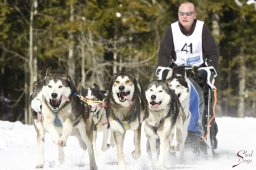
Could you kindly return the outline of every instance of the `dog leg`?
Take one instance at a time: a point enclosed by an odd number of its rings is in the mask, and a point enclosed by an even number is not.
[[[110,144],[113,148],[115,146],[115,142],[114,135],[112,130],[109,130],[111,134],[110,139]]]
[[[39,149],[39,157],[38,162],[36,166],[36,168],[43,168],[44,166],[45,159],[44,158],[44,137],[45,133],[41,120],[40,122],[36,120],[34,120],[34,124],[37,134],[37,141]]]
[[[171,129],[171,134],[169,140],[170,138],[170,152],[176,152],[176,149],[178,145],[177,138],[177,129],[175,124],[172,130]]]
[[[93,130],[93,147],[94,153],[97,157],[98,154],[98,151],[96,146],[97,132],[96,130]]]
[[[61,136],[59,141],[58,144],[63,147],[66,145],[67,138],[69,137],[73,129],[73,125],[70,119],[68,117],[68,120],[67,118],[63,124],[63,127]]]
[[[59,143],[59,135],[55,127],[52,123],[47,121],[48,122],[44,121],[43,126],[45,127],[46,131],[48,131],[50,135],[53,140],[54,143],[57,144]]]
[[[145,124],[144,129],[147,137],[147,141],[149,144],[149,149],[147,150],[150,158],[151,158],[154,163],[157,158],[158,151],[157,146],[157,141],[158,137],[156,133],[155,133],[151,127],[147,126],[147,124]]]
[[[115,142],[117,146],[117,151],[118,165],[118,169],[121,170],[125,170],[124,154],[123,153],[123,143],[125,134],[126,133],[122,134],[118,132],[113,132],[114,134]]]
[[[101,150],[104,151],[106,151],[110,146],[107,142],[109,135],[109,129],[104,129],[103,132],[103,138]]]
[[[162,136],[160,136],[160,151],[158,159],[157,164],[158,169],[164,169],[164,159],[168,151],[168,149],[167,149],[169,145],[169,137],[166,135]]]
[[[139,125],[138,129],[134,131],[134,141],[135,149],[132,153],[132,155],[134,159],[138,159],[140,157],[141,151],[140,143],[141,137],[141,125]]]
[[[74,137],[75,135],[77,139],[81,148],[85,151],[86,151],[87,147],[85,143],[82,139],[80,134],[77,128],[75,128],[74,131]]]
[[[93,134],[92,134],[89,136],[87,135],[86,128],[84,121],[80,121],[80,122],[77,126],[78,129],[82,139],[85,143],[88,149],[88,153],[90,162],[90,170],[97,170],[97,168],[95,158],[93,147]]]

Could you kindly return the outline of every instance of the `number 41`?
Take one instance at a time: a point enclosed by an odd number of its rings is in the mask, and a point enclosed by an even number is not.
[[[181,50],[181,51],[185,51],[187,54],[188,52],[192,53],[192,44],[191,42],[188,46],[187,43],[185,43],[182,49]],[[190,51],[189,52],[189,50],[190,50]]]

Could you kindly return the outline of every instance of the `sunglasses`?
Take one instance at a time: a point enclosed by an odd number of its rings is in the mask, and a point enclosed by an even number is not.
[[[178,14],[181,16],[186,16],[184,15],[189,16],[190,16],[195,12],[183,12],[179,11]]]

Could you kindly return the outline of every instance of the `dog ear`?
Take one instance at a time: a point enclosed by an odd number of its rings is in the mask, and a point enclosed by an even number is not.
[[[104,97],[104,99],[107,95],[108,97],[108,91],[106,90],[100,90],[100,92]]]
[[[63,73],[61,76],[61,79],[65,81],[70,81],[70,79],[67,73]]]
[[[94,86],[97,91],[101,90],[100,89],[99,86],[95,83],[93,83]]]
[[[45,78],[47,77],[51,77],[53,75],[52,71],[53,71],[52,67],[48,67],[46,71]]]

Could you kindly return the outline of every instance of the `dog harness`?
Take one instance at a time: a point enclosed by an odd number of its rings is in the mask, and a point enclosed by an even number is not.
[[[52,110],[51,108],[46,101],[46,100],[44,97],[45,102],[44,102],[49,109],[55,114],[54,123],[55,126],[58,127],[62,127],[62,125],[61,121],[58,116],[59,111],[70,102],[67,101],[63,106],[62,104],[61,108],[59,108],[56,110]]]
[[[133,103],[133,106],[135,103],[135,105],[131,111],[130,111],[128,120],[120,120],[115,114],[113,110],[110,111],[111,114],[116,121],[122,126],[124,130],[126,130],[130,129],[130,123],[134,121],[136,118],[138,114],[139,116],[140,110],[140,101],[138,101],[140,99],[135,99],[136,101],[131,103]],[[114,99],[110,100],[114,103],[116,103],[112,100]]]

